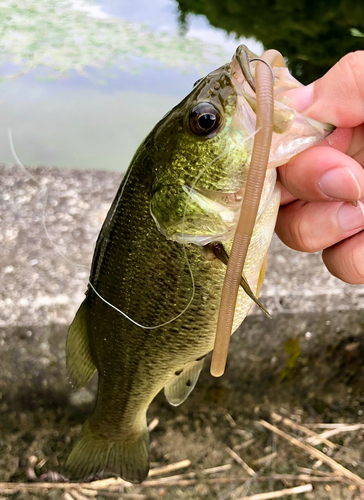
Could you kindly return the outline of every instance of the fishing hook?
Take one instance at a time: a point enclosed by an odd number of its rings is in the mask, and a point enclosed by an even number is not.
[[[256,85],[255,80],[251,72],[250,67],[250,62],[258,61],[262,62],[267,65],[270,70],[272,76],[273,84],[274,86],[275,77],[273,69],[269,62],[261,57],[257,57],[244,45],[242,45],[237,48],[236,53],[236,57],[243,74],[247,82],[254,92],[256,93]],[[250,58],[252,55],[255,57]]]
[[[275,78],[274,72],[272,67],[267,61],[262,58],[257,57],[257,58],[250,59],[250,63],[254,61],[258,61],[262,62],[267,65],[271,72],[273,83],[274,86]]]

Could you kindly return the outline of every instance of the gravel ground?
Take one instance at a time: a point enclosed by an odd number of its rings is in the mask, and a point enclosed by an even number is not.
[[[358,423],[363,422],[362,387],[363,365],[363,287],[346,285],[325,271],[319,254],[301,254],[287,249],[275,237],[271,248],[266,279],[261,297],[273,317],[270,321],[255,308],[233,338],[226,374],[220,380],[209,376],[207,363],[197,387],[185,403],[177,408],[170,407],[160,393],[149,410],[149,421],[158,416],[159,424],[151,435],[152,466],[157,467],[188,459],[192,465],[174,474],[186,474],[171,484],[159,477],[156,485],[124,487],[99,492],[96,498],[175,499],[234,500],[258,493],[306,484],[296,476],[304,471],[312,476],[313,491],[287,498],[334,500],[360,500],[362,493],[355,482],[332,476],[336,481],[316,480],[333,472],[330,466],[318,462],[302,450],[263,427],[258,421],[262,419],[301,439],[305,433],[276,420],[276,412],[309,429],[322,432],[321,424]],[[62,465],[92,406],[96,381],[92,381],[86,389],[73,393],[66,377],[64,348],[67,330],[86,288],[88,271],[97,234],[121,179],[119,173],[30,168],[31,176],[15,165],[0,166],[1,255],[0,260],[0,481],[28,482],[33,478],[28,457],[33,457],[37,477],[62,472]],[[364,464],[361,455],[364,433],[358,428],[332,437],[333,447],[322,445],[315,446],[358,476],[363,476]],[[67,498],[61,489],[10,492],[0,482],[0,496],[16,499]],[[232,456],[229,447],[257,473],[253,478]],[[44,219],[51,239],[68,260],[58,253],[44,231]],[[223,470],[208,474],[205,470],[223,465]],[[276,480],[277,473],[295,477]],[[180,483],[188,479],[194,484]]]

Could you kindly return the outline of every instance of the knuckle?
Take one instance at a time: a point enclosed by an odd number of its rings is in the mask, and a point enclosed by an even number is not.
[[[299,219],[293,228],[292,237],[294,242],[297,249],[304,252],[312,252],[310,242],[309,240],[308,242],[307,225],[302,219]]]
[[[364,51],[355,51],[357,52],[352,52],[344,56],[338,63],[338,65],[342,74],[345,75],[349,82],[352,82],[352,85],[348,85],[348,89],[352,89],[359,98],[363,98],[364,94],[364,87],[362,83],[362,79],[364,62]]]
[[[324,250],[322,256],[324,263],[331,274],[345,282],[351,284],[364,284],[364,234],[362,231],[359,235],[355,235],[335,245]],[[359,243],[357,240],[358,236],[360,239]]]
[[[294,243],[295,248],[298,250],[309,253],[319,250],[317,247],[317,240],[314,236],[314,232],[311,225],[305,216],[305,212],[304,208],[308,203],[303,203],[300,208],[300,216],[297,216],[291,226],[291,236]]]

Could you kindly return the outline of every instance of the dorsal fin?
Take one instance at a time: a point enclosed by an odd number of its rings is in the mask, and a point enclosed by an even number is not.
[[[164,388],[165,395],[169,403],[174,406],[178,406],[187,398],[194,388],[196,384],[204,363],[204,357],[192,362],[181,371],[176,373],[172,380]]]
[[[96,370],[92,357],[87,333],[86,314],[87,311],[86,298],[79,308],[73,321],[69,329],[66,346],[66,360],[67,370],[70,381],[75,389],[78,389],[86,385]]]

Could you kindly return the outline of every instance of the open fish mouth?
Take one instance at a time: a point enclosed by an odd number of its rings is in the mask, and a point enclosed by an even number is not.
[[[289,106],[289,99],[281,95],[287,91],[304,86],[291,75],[287,67],[275,66],[271,70],[274,78],[273,89],[274,100],[273,133],[272,141],[268,164],[268,169],[275,168],[284,164],[293,156],[322,140],[336,128],[329,124],[325,124],[304,116]],[[241,68],[245,61],[240,58],[238,46],[237,53],[233,57],[231,64],[231,80],[237,95],[237,106],[232,122],[232,126],[238,142],[242,140],[253,147],[256,120],[256,112],[257,106],[254,86],[255,70],[258,57],[248,51],[252,57],[252,62],[246,62],[253,81],[249,83]]]

